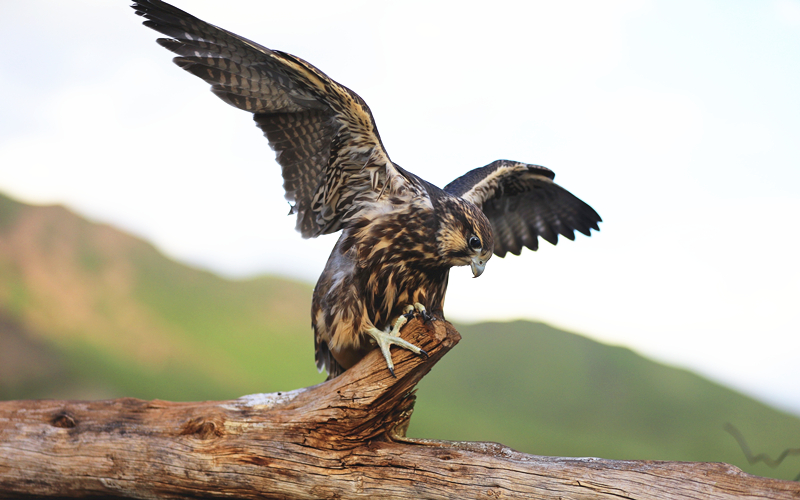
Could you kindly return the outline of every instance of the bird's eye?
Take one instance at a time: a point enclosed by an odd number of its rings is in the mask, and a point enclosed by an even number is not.
[[[468,243],[470,248],[474,250],[480,250],[481,248],[481,243],[480,239],[476,236],[473,236],[469,238]]]

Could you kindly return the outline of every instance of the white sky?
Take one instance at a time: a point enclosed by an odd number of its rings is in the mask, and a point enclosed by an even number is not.
[[[289,2],[182,0],[177,4],[201,18],[263,44],[301,56],[361,95],[370,105],[392,160],[440,186],[470,169],[504,158],[545,165],[557,172],[557,181],[593,206],[604,218],[600,233],[504,259],[494,258],[478,281],[467,268],[453,270],[446,308],[448,318],[463,321],[524,318],[541,320],[693,369],[800,415],[800,269],[796,223],[800,209],[800,0],[742,1],[495,2],[491,7],[464,8],[465,3]],[[274,155],[249,116],[212,96],[204,82],[172,65],[170,53],[153,42],[158,34],[142,26],[125,0],[0,2],[0,167],[0,191],[28,202],[65,204],[91,219],[110,223],[146,238],[172,257],[237,278],[270,272],[316,281],[335,239],[303,240],[294,232]]]

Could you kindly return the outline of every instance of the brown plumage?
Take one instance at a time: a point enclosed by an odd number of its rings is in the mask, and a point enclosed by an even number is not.
[[[157,39],[160,44],[179,55],[173,62],[212,85],[212,92],[233,106],[251,112],[276,153],[282,172],[286,194],[297,217],[297,228],[304,237],[343,231],[315,288],[311,307],[317,368],[327,370],[331,379],[354,364],[377,343],[393,373],[389,347],[394,344],[424,355],[424,351],[398,337],[399,330],[411,314],[421,314],[427,319],[442,316],[450,267],[470,265],[475,277],[480,275],[492,253],[502,257],[508,252],[518,255],[523,246],[536,250],[539,236],[555,245],[559,234],[573,240],[575,229],[588,236],[601,219],[592,208],[553,182],[554,173],[544,167],[503,160],[473,170],[441,189],[392,163],[384,148],[369,108],[360,97],[303,60],[286,53],[274,51],[202,21],[160,0],[134,1],[135,12],[147,19],[143,24],[172,38]]]

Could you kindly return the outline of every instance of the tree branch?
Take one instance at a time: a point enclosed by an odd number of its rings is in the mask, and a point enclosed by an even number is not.
[[[401,349],[393,350],[396,378],[390,375],[378,350],[372,351],[363,361],[334,380],[292,392],[245,396],[234,401],[182,403],[122,399],[103,401],[0,401],[0,498],[111,496],[145,498],[199,497],[312,499],[327,498],[595,498],[697,498],[720,499],[749,497],[800,498],[799,483],[756,477],[724,464],[556,458],[527,455],[494,443],[464,443],[404,438],[414,401],[414,386],[461,337],[448,322],[438,321],[429,326],[413,319],[401,335],[429,352],[427,360]]]

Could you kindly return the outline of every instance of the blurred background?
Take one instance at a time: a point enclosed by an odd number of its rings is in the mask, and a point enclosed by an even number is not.
[[[507,2],[473,9],[457,3],[285,2],[176,2],[200,18],[268,46],[301,56],[369,102],[392,160],[440,187],[468,170],[504,158],[545,165],[557,173],[556,181],[593,206],[604,219],[599,233],[503,259],[493,258],[478,281],[466,268],[452,271],[446,310],[465,338],[421,383],[410,435],[446,439],[495,440],[529,453],[631,459],[726,461],[755,474],[793,479],[800,471],[800,457],[791,454],[777,469],[750,463],[724,424],[734,424],[754,451],[777,456],[786,448],[800,448],[800,267],[795,222],[800,210],[800,3],[796,0],[746,1]],[[180,400],[234,398],[247,393],[286,390],[322,381],[314,368],[309,315],[311,291],[337,236],[302,241],[289,216],[274,155],[248,115],[217,100],[202,80],[180,70],[124,0],[69,1],[0,2],[0,162],[0,398],[104,398],[126,396]]]

